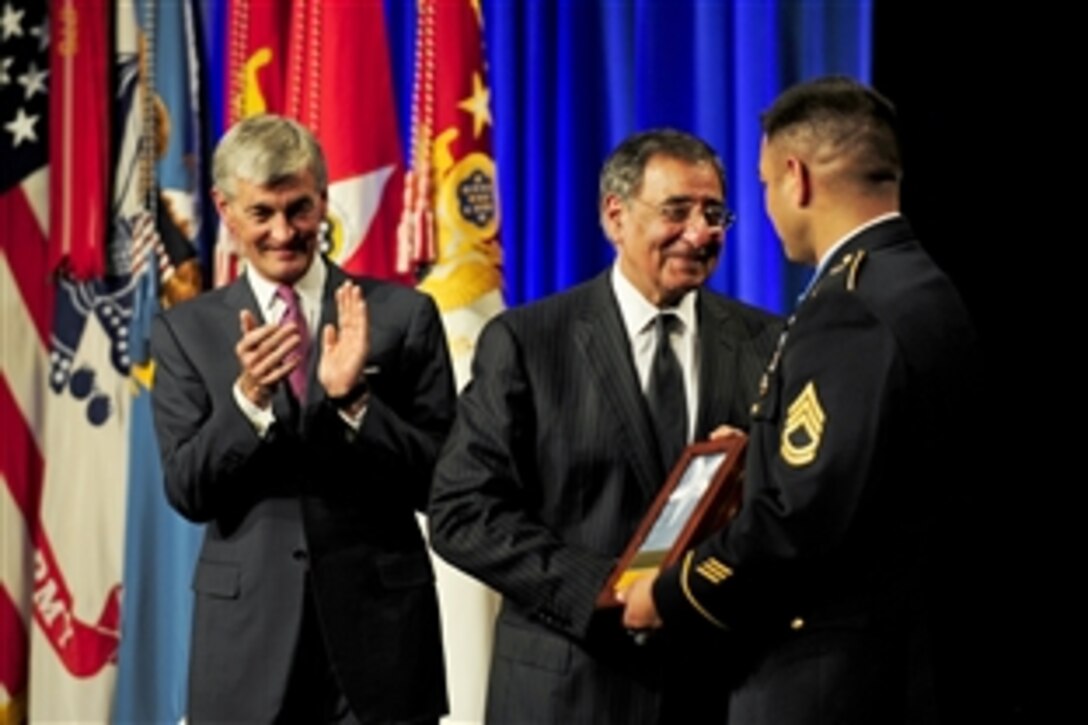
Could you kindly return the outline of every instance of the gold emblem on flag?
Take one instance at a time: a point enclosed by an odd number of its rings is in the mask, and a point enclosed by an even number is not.
[[[495,241],[500,224],[494,160],[484,152],[471,152],[455,162],[449,147],[457,135],[457,129],[450,129],[435,141],[435,167],[439,180],[436,217],[438,222],[438,260],[419,288],[433,296],[443,313],[470,305],[491,291],[501,289],[501,249]]]
[[[499,221],[495,185],[495,169],[493,160],[483,153],[473,152],[456,162],[442,180],[439,192],[438,210],[441,219],[452,221],[457,233],[467,238],[490,239],[497,233]]]
[[[815,385],[811,380],[788,407],[786,421],[782,431],[780,449],[781,456],[789,464],[796,467],[807,465],[816,458],[825,425],[826,415],[819,400]]]

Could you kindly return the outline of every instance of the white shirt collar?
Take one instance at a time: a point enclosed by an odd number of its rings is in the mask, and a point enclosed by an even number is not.
[[[314,258],[306,272],[293,286],[301,300],[304,313],[311,328],[316,320],[316,311],[320,309],[320,303],[328,272],[325,264],[320,256],[315,254]],[[245,276],[267,322],[276,320],[269,314],[282,304],[276,294],[279,284],[271,281],[259,274],[252,265],[246,265]]]
[[[613,266],[611,276],[612,285],[629,340],[634,340],[649,327],[656,316],[663,311],[673,312],[682,321],[684,333],[696,330],[696,315],[695,308],[696,290],[692,290],[685,294],[675,307],[659,309],[647,300],[625,276],[620,270],[618,260]]]

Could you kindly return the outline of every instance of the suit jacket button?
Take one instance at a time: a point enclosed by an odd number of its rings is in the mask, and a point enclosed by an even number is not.
[[[295,561],[302,562],[306,562],[308,559],[308,554],[306,550],[302,549],[297,549],[292,552],[292,557]]]

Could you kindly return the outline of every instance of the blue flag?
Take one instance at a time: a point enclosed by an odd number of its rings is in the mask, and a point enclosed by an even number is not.
[[[200,274],[193,242],[200,230],[196,190],[200,178],[197,110],[191,90],[197,78],[192,35],[193,6],[188,0],[146,6],[153,14],[140,16],[138,30],[129,4],[118,5],[118,117],[126,120],[118,144],[117,180],[114,198],[114,235],[128,240],[136,286],[129,345],[132,357],[133,396],[129,434],[129,469],[120,652],[113,720],[118,723],[177,723],[185,714],[192,605],[190,582],[203,530],[179,517],[167,504],[158,445],[154,433],[150,396],[154,372],[148,349],[151,321],[160,309],[160,300],[174,303],[200,291]],[[140,78],[134,41],[137,32],[154,36],[153,78]],[[167,114],[165,125],[144,117],[141,92],[156,94],[155,113]],[[153,160],[159,183],[139,186]]]

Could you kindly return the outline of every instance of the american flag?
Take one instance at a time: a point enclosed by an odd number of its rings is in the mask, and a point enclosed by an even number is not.
[[[69,81],[85,91],[86,52],[105,47],[107,28],[100,8],[78,0],[57,1],[56,26],[67,31],[61,40],[47,21],[45,0],[0,0],[0,442],[0,641],[0,721],[102,721],[108,717],[118,641],[120,589],[120,540],[124,511],[125,421],[130,398],[122,333],[126,320],[122,295],[107,291],[100,280],[83,283],[55,280],[49,240],[50,206],[49,152],[70,151],[46,146],[58,122],[48,90],[58,88],[51,52],[66,54],[81,74]],[[73,152],[104,154],[100,134],[90,133]],[[93,256],[101,241],[87,234],[80,249]],[[85,201],[92,198],[85,183],[79,188]],[[72,229],[86,228],[73,216]]]
[[[22,722],[27,714],[31,609],[33,590],[33,541],[37,536],[37,513],[40,507],[43,466],[40,444],[43,378],[48,372],[47,352],[53,293],[47,262],[48,186],[48,126],[49,34],[45,0],[27,3],[5,0],[0,8],[0,437],[4,442],[0,447],[0,642],[0,722]]]

